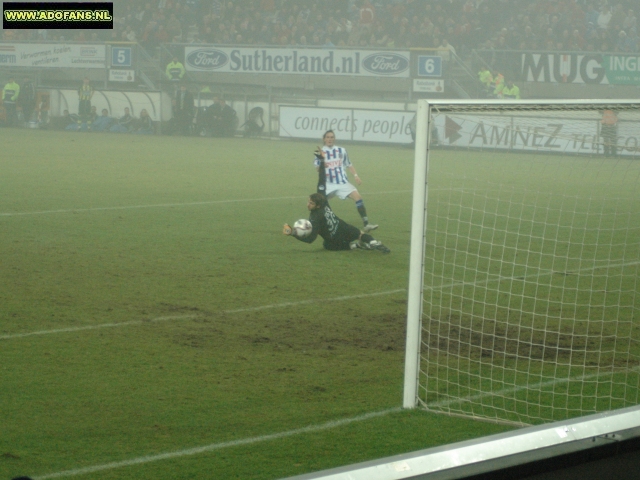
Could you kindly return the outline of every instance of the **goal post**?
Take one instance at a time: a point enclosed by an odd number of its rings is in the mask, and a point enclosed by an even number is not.
[[[640,404],[640,303],[638,275],[640,271],[640,102],[617,100],[530,101],[418,101],[417,113],[403,407],[420,407],[434,411],[520,425],[553,421]]]

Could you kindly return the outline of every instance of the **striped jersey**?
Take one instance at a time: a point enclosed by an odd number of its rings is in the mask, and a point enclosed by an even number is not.
[[[84,85],[81,85],[78,91],[80,101],[81,100],[90,100],[93,94],[93,88],[91,85],[87,85],[83,84]]]
[[[347,168],[351,166],[351,163],[348,157],[347,152],[344,148],[333,145],[333,147],[323,146],[322,149],[325,154],[325,162],[327,183],[338,184],[348,184]],[[314,163],[317,168],[320,164],[319,161],[317,158]]]

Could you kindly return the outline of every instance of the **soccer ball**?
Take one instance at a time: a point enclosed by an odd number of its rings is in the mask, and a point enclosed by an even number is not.
[[[300,219],[295,222],[293,226],[296,236],[301,237],[306,237],[311,233],[312,229],[312,225],[310,221],[306,219]]]

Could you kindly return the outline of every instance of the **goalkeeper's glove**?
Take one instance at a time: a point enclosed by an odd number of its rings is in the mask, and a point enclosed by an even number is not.
[[[290,225],[285,223],[283,229],[282,233],[285,235],[291,235],[293,234],[293,230],[291,226]]]

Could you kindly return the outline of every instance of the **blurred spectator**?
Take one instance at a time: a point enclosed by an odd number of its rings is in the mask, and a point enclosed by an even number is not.
[[[171,130],[172,133],[177,133],[183,135],[189,135],[191,132],[191,127],[195,110],[194,103],[194,98],[190,91],[187,89],[187,85],[183,83],[177,93],[173,105],[173,124]]]
[[[609,23],[609,26],[616,32],[622,29],[624,21],[626,17],[626,13],[622,4],[616,4],[613,9]]]
[[[145,0],[132,0],[114,4],[114,30],[97,32],[86,30],[73,32],[58,30],[3,30],[2,37],[7,41],[129,41],[139,42],[155,56],[158,44],[167,42],[297,46],[349,46],[353,48],[438,48],[445,37],[459,55],[466,55],[473,49],[491,44],[495,49],[549,49],[601,51],[615,49],[619,31],[623,29],[629,38],[637,36],[637,23],[634,12],[638,0],[618,0],[614,2],[594,0],[450,0],[441,2],[416,0],[249,0],[232,2],[217,0],[183,2],[171,0],[152,2]]]
[[[171,62],[166,66],[165,73],[166,77],[169,81],[176,82],[180,82],[183,78],[186,72],[184,67],[182,63],[178,59],[178,57],[174,56]]]
[[[79,87],[78,92],[79,103],[78,112],[81,121],[86,121],[91,113],[91,100],[94,94],[94,90],[90,83],[89,77],[85,77],[81,86]]]
[[[97,117],[93,123],[92,130],[96,132],[101,132],[108,131],[115,121],[116,120],[109,116],[109,113],[107,109],[102,109],[101,115]]]
[[[578,51],[583,50],[584,46],[585,46],[585,42],[583,37],[578,29],[574,29],[569,40],[567,47],[570,50],[574,51]]]
[[[492,75],[493,79],[493,84],[494,88],[493,92],[493,96],[497,98],[502,98],[502,91],[504,87],[504,77],[500,72],[496,71],[494,71]]]
[[[129,133],[131,130],[133,124],[134,118],[130,113],[130,109],[126,106],[124,109],[124,115],[118,119],[116,123],[110,127],[109,131],[116,133]]]
[[[359,26],[364,30],[370,31],[373,25],[375,18],[375,8],[372,3],[368,0],[363,0],[360,7],[359,12]]]
[[[140,113],[140,118],[135,121],[132,129],[132,133],[139,134],[150,135],[155,133],[155,128],[153,122],[146,109],[142,109]]]
[[[98,116],[97,112],[97,108],[96,106],[92,106],[89,114],[87,118],[87,125],[91,125],[97,120]]]
[[[637,20],[633,10],[629,9],[626,16],[625,17],[622,24],[622,29],[630,33],[632,29],[636,29],[637,32]]]
[[[486,92],[488,93],[490,88],[493,81],[493,77],[490,72],[488,68],[483,65],[478,73],[478,79],[482,85],[483,85]]]
[[[251,109],[248,114],[246,122],[242,126],[244,131],[243,136],[246,137],[256,136],[261,134],[265,126],[264,119],[264,109],[258,106]]]
[[[18,101],[18,103],[21,107],[23,114],[24,121],[27,123],[31,121],[36,104],[36,91],[35,87],[33,83],[29,78],[30,77],[25,77],[22,85],[20,88],[20,95]]]
[[[456,51],[453,45],[449,44],[447,39],[443,39],[438,47],[440,55],[442,56],[445,61],[449,60],[456,55]]]
[[[516,100],[521,98],[520,93],[520,88],[515,85],[511,79],[508,79],[505,85],[502,90],[502,98],[507,99]]]
[[[620,30],[618,34],[618,38],[615,49],[616,52],[625,53],[633,53],[637,52],[637,39],[629,37],[625,31]]]
[[[171,13],[167,22],[166,28],[167,32],[170,36],[171,42],[179,42],[183,40],[182,35],[182,26],[175,13]]]
[[[61,117],[52,117],[50,124],[51,128],[58,130],[65,130],[70,125],[76,126],[79,119],[77,115],[68,113],[70,112],[65,109]]]
[[[606,30],[609,26],[612,17],[612,13],[607,5],[603,5],[600,10],[600,13],[597,19],[597,25],[599,29]]]
[[[20,92],[20,86],[15,82],[14,78],[11,77],[6,85],[4,86],[2,94],[2,99],[5,110],[6,118],[6,126],[16,126],[18,121],[16,107]]]
[[[221,137],[234,136],[238,121],[236,112],[233,108],[226,104],[225,100],[219,97],[214,97],[214,104],[209,107],[208,111],[211,121],[211,126],[212,136]]]
[[[615,156],[617,153],[617,126],[618,120],[616,112],[610,109],[608,109],[603,111],[601,121],[601,127],[600,134],[602,138],[604,153],[605,156]]]

